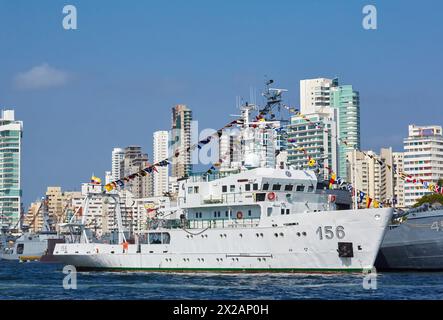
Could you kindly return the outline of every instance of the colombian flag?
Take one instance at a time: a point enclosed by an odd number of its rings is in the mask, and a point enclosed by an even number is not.
[[[334,172],[331,176],[330,180],[329,181],[329,189],[332,189],[332,187],[334,183],[336,178],[336,174]]]
[[[96,185],[100,185],[101,183],[101,179],[95,176],[92,176],[91,179],[91,183]]]

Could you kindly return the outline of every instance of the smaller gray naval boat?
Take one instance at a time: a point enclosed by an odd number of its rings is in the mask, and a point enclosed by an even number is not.
[[[388,227],[375,263],[377,270],[409,270],[432,271],[439,271],[443,270],[443,206],[438,203],[434,204],[425,204],[420,207],[405,211],[395,212],[392,222]]]

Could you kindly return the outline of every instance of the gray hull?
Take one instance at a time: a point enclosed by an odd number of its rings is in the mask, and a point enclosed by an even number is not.
[[[407,220],[398,226],[390,226],[387,231],[374,266],[379,270],[443,270],[443,210],[435,210],[410,214]]]

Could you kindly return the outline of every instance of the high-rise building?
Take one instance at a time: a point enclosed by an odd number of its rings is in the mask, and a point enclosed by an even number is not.
[[[338,109],[337,126],[337,138],[339,141],[338,162],[339,160],[338,174],[343,177],[347,176],[346,154],[354,149],[360,149],[360,110],[359,93],[353,89],[352,85],[339,85],[331,88],[330,95],[330,104],[332,108]]]
[[[21,147],[23,128],[23,122],[15,120],[14,110],[3,110],[0,120],[0,205],[0,224],[7,224],[17,229],[21,214],[21,199],[22,195],[21,184]]]
[[[325,179],[328,179],[330,169],[337,173],[338,160],[337,155],[336,123],[335,119],[336,115],[336,110],[328,107],[322,107],[320,112],[309,114],[304,114],[304,118],[299,116],[293,116],[287,130],[288,132],[288,164],[294,166],[299,169],[310,169],[319,168],[319,174]],[[309,166],[309,159],[314,159],[316,162],[314,166]]]
[[[112,175],[112,181],[116,181],[120,179],[121,177],[121,163],[123,160],[125,155],[125,151],[121,148],[114,148],[112,152],[112,167],[111,171]]]
[[[338,79],[316,78],[314,79],[306,79],[300,81],[300,112],[304,114],[310,114],[318,112],[321,108],[330,106],[330,96],[331,88],[338,85]]]
[[[190,175],[192,171],[191,156],[191,150],[189,149],[191,146],[191,132],[192,112],[186,105],[177,105],[172,108],[172,119],[171,142],[172,155],[179,155],[172,158],[172,170],[171,174],[173,177],[180,178],[185,177]]]
[[[396,201],[396,206],[402,208],[406,207],[405,206],[404,181],[401,177],[399,173],[404,172],[404,153],[402,152],[393,152],[393,169],[395,169],[394,178],[394,194]]]
[[[124,157],[120,165],[120,177],[125,177],[130,175],[136,173],[145,168],[149,165],[148,159],[148,155],[142,152],[141,146],[127,146],[124,151]],[[141,177],[139,176],[129,181],[125,185],[125,189],[129,191],[137,198],[142,198],[151,197],[153,194],[153,177],[152,173],[148,174],[148,172],[146,175]]]
[[[48,203],[47,205],[49,217],[53,219],[53,221],[58,222],[58,223],[63,222],[64,205],[64,196],[62,192],[61,187],[47,187],[46,196]]]
[[[434,184],[438,183],[439,179],[443,178],[443,144],[442,127],[433,125],[429,126],[423,126],[409,125],[408,129],[409,133],[408,137],[404,139],[404,173],[410,177],[405,182],[404,188],[405,200],[405,207],[413,206],[420,197],[432,192],[424,187],[421,181]]]
[[[169,135],[168,131],[156,131],[153,135],[153,160],[155,164],[161,161],[169,158]],[[169,165],[164,167],[158,167],[157,170],[159,172],[154,172],[153,181],[154,188],[153,195],[157,197],[160,196],[169,191]]]
[[[31,203],[25,216],[24,223],[25,225],[29,226],[30,231],[35,232],[41,231],[43,226],[43,215],[39,211],[41,203],[40,201],[36,201]]]
[[[355,150],[347,153],[347,159],[348,173],[347,182],[352,183],[357,190],[365,192],[369,197],[387,205],[392,205],[394,197],[395,180],[392,169],[393,165],[393,154],[391,148],[382,148],[379,155],[371,150],[363,152]]]
[[[330,108],[337,109],[337,113],[335,118],[337,131],[336,138],[338,142],[338,150],[337,159],[338,163],[337,174],[344,177],[347,176],[347,168],[346,161],[347,153],[351,151],[355,148],[360,149],[360,116],[359,93],[353,89],[352,85],[339,85],[337,77],[333,79],[323,78],[318,78],[314,79],[300,80],[300,112],[305,115],[308,114],[323,113]]]

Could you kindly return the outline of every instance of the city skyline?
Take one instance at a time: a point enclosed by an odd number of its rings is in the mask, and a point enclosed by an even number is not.
[[[425,5],[417,7],[376,2],[380,18],[379,29],[371,33],[361,28],[361,7],[364,2],[308,3],[295,4],[282,1],[273,10],[263,3],[255,5],[226,3],[213,8],[203,5],[191,12],[186,10],[186,6],[178,3],[172,9],[160,4],[153,5],[135,4],[130,8],[122,7],[104,8],[102,14],[93,13],[95,5],[80,1],[74,1],[78,8],[79,29],[70,33],[60,28],[62,2],[47,4],[27,4],[20,9],[2,1],[0,6],[16,13],[7,16],[0,10],[1,23],[0,34],[10,49],[0,53],[3,62],[0,78],[0,108],[16,110],[16,118],[25,123],[25,133],[23,143],[22,185],[25,208],[45,192],[46,186],[59,185],[65,190],[75,190],[94,173],[110,171],[109,154],[114,146],[140,145],[152,156],[152,132],[169,128],[170,108],[176,104],[187,104],[194,112],[194,118],[200,121],[202,128],[217,128],[230,120],[229,113],[236,113],[235,96],[242,96],[249,101],[250,86],[261,92],[265,76],[275,80],[277,86],[288,89],[288,100],[291,105],[299,106],[299,80],[319,77],[338,78],[344,83],[350,83],[360,92],[362,150],[392,146],[394,151],[402,151],[408,125],[441,125],[443,117],[433,111],[439,106],[439,89],[442,84],[437,72],[443,67],[439,55],[442,44],[432,39],[437,37],[438,7],[429,13]],[[347,39],[338,39],[331,31],[331,38],[318,45],[315,40],[333,23],[336,34],[347,31]],[[265,45],[268,38],[281,42],[285,52],[275,52]],[[43,88],[32,86],[32,75],[50,77]],[[154,12],[170,10],[171,17],[167,24],[156,19]],[[312,23],[302,13],[318,9],[319,19]],[[137,15],[137,11],[145,13],[150,17],[127,20],[129,13]],[[11,30],[13,15],[22,22],[21,28]],[[325,50],[333,40],[335,50],[322,54],[316,53],[320,48]],[[248,42],[263,49],[251,55],[248,50]],[[328,16],[332,6],[341,13],[339,18]],[[122,18],[114,32],[108,30],[118,17]],[[31,58],[25,51],[28,45],[35,47]],[[427,52],[426,61],[417,60],[420,52]],[[232,13],[229,18],[218,15],[219,11]],[[47,12],[32,19],[32,12]],[[85,53],[80,52],[80,46],[88,46]],[[97,32],[93,39],[87,35],[92,32]],[[175,52],[185,42],[190,44]],[[140,37],[146,38],[146,43],[140,43]],[[103,38],[96,45],[97,35]],[[407,34],[398,31],[407,28]]]

